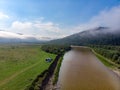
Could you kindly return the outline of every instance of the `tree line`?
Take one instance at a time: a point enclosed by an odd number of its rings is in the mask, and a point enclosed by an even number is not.
[[[65,52],[70,50],[72,48],[70,46],[66,45],[42,45],[41,48],[42,50],[49,53],[58,54],[64,54]]]
[[[120,65],[120,46],[115,46],[101,45],[92,45],[89,47],[91,47],[98,53],[107,58],[113,62]]]

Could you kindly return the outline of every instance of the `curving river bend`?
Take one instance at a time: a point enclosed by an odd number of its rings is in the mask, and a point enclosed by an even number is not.
[[[58,84],[57,84],[59,88],[57,89],[60,90],[120,90],[120,78],[113,72],[101,63],[97,58],[92,52],[90,49],[82,47],[73,47],[73,49],[65,54],[64,57],[60,70]]]

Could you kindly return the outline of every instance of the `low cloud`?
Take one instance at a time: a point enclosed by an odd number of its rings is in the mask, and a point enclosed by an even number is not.
[[[18,30],[22,30],[31,29],[32,27],[32,23],[30,22],[26,22],[14,21],[12,24],[11,28],[14,29]]]
[[[120,29],[120,6],[116,6],[118,7],[113,7],[113,8],[109,10],[105,10],[101,12],[100,13],[99,15],[92,18],[91,21],[92,22],[97,23],[99,25],[110,27],[114,29]]]
[[[0,31],[0,38],[13,38],[26,39],[30,37],[34,37],[29,35],[24,35],[15,33],[4,31]]]
[[[59,29],[60,30],[58,26],[60,25],[56,24],[52,23],[54,22],[47,22],[43,23],[41,22],[37,22],[39,23],[35,23],[33,26],[36,28],[41,29],[39,30],[44,30],[57,33],[58,31],[59,33]]]
[[[28,22],[14,21],[9,28],[7,28],[8,31],[18,33],[30,34],[38,36],[39,34],[40,37],[44,37],[57,38],[61,37],[62,34],[61,29],[58,24],[56,24],[52,22],[49,22],[37,21],[38,20],[30,22],[26,21]]]
[[[78,26],[69,27],[69,26],[66,28],[62,27],[61,29],[61,25],[50,21],[45,21],[44,19],[46,18],[42,17],[38,18],[40,19],[29,21],[19,21],[21,20],[12,21],[11,25],[9,27],[3,28],[6,30],[10,32],[18,33],[22,33],[29,36],[29,35],[33,37],[33,36],[39,39],[43,38],[44,39],[54,39],[63,37],[79,32],[94,28],[96,27],[103,26],[112,28],[114,30],[120,30],[120,5],[115,7],[114,7],[110,9],[106,9],[102,11],[97,15],[92,17],[88,22],[82,24],[76,25]],[[0,12],[0,21],[5,20],[3,19],[8,19],[9,17],[9,16],[5,14]],[[1,22],[0,24],[2,27],[3,22]],[[1,36],[5,36],[3,35],[1,34]],[[14,36],[12,33],[11,36],[12,38],[12,34]]]
[[[74,32],[73,30],[72,33],[79,32],[93,28],[97,27],[102,26],[108,27],[115,30],[120,30],[120,6],[117,6],[110,9],[107,9],[102,11],[97,15],[92,17],[87,23],[81,24],[73,28]]]
[[[14,33],[6,31],[0,31],[0,39],[5,39],[3,40],[10,39],[15,39],[26,40],[30,40],[30,39],[35,41],[38,40],[38,41],[41,40],[39,41],[44,40],[49,40],[50,38],[45,37],[41,37],[32,35],[28,35],[19,33]]]

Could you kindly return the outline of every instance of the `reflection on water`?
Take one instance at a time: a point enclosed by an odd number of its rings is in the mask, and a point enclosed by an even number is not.
[[[120,90],[120,78],[114,73],[103,65],[89,49],[76,47],[75,49],[68,52],[64,55],[64,60],[63,60],[59,75],[58,86],[60,87],[59,90]]]

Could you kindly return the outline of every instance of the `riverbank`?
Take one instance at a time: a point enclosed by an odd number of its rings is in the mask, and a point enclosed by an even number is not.
[[[47,70],[43,71],[41,74],[36,77],[36,78],[29,87],[28,87],[24,90],[52,90],[50,89],[46,89],[49,88],[53,85],[50,85],[50,83],[54,81],[51,81],[55,70],[58,62],[61,57],[61,56],[59,53],[54,60],[50,65]]]
[[[82,46],[70,46],[73,48],[78,51],[80,50],[82,50],[83,53],[88,52],[86,51],[93,52],[95,56],[95,54],[98,56],[96,56],[99,60],[96,61],[102,60],[101,61],[105,66],[109,67],[112,71],[118,75],[119,75],[120,78],[120,73],[117,68],[116,70],[114,66],[116,66],[112,63],[110,63],[103,59],[105,59],[105,58],[94,52],[93,51],[91,48]],[[60,88],[59,84],[56,84],[58,80],[57,80],[59,76],[59,70],[61,65],[57,65],[56,67],[57,67],[55,71],[56,73],[58,75],[55,75],[55,73],[53,74],[46,85],[44,90],[61,90],[58,88]],[[59,60],[58,63],[60,62]],[[99,55],[99,59],[98,57]],[[40,90],[42,90],[41,88]],[[79,47],[79,50],[78,49]],[[101,59],[101,57],[102,57],[102,58]],[[96,66],[96,65],[95,64],[95,66]],[[56,72],[56,70],[57,70],[57,71]],[[108,76],[109,76],[109,75],[108,74]]]
[[[114,69],[113,72],[116,73],[120,78],[120,70],[116,69]]]
[[[95,55],[103,64],[109,68],[120,77],[120,68],[119,70],[120,66],[120,65],[115,64],[115,63],[110,60],[109,60],[103,56],[94,51],[92,48],[84,46],[77,46],[71,45],[71,48],[78,50],[79,47],[79,50],[84,50],[82,49],[92,51]]]
[[[75,47],[75,49],[68,52],[64,55],[64,58],[61,67],[59,75],[58,85],[60,86],[60,90],[120,90],[120,88],[118,84],[120,83],[120,78],[114,73],[104,65],[103,64],[91,51],[92,50],[87,50],[85,47],[85,49],[81,47]]]
[[[96,52],[92,49],[92,51],[101,62],[115,73],[120,77],[120,69],[118,69],[120,66],[119,66],[116,64],[112,62],[106,58]]]
[[[95,55],[101,62],[115,73],[120,77],[120,69],[118,69],[120,66],[114,63],[103,56],[94,51],[92,48],[84,46],[77,46],[71,45],[71,48],[78,50],[79,47],[80,50],[84,50],[82,49],[92,51]]]
[[[58,80],[59,74],[60,69],[63,58],[63,56],[61,56],[58,62],[53,75],[51,76],[47,84],[44,89],[45,90],[57,90],[58,88],[57,84]],[[41,88],[40,90],[42,90]]]

